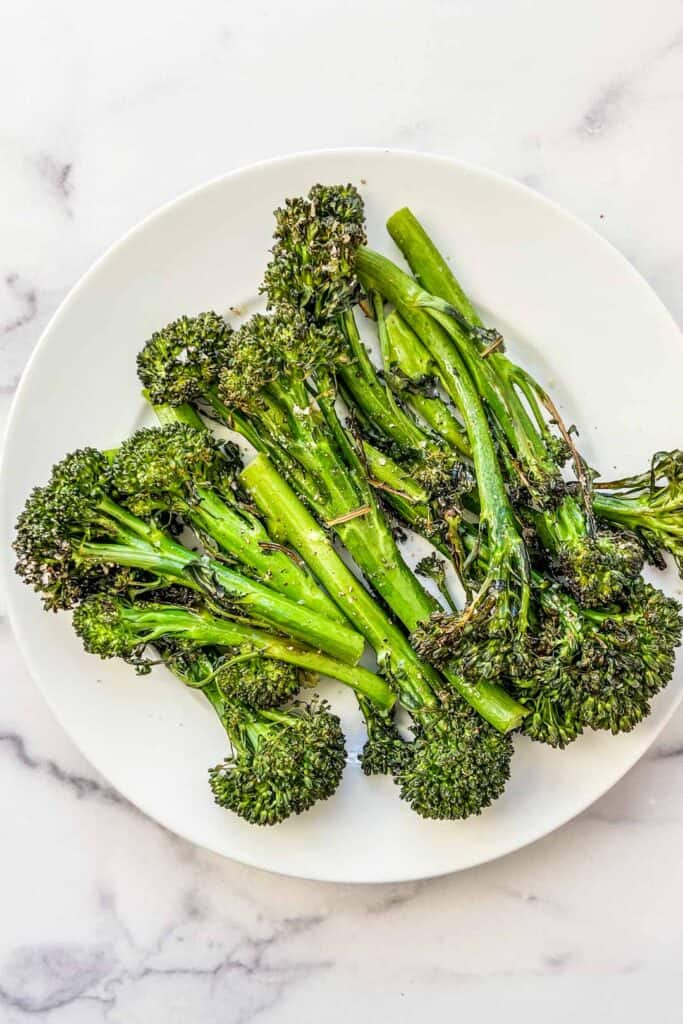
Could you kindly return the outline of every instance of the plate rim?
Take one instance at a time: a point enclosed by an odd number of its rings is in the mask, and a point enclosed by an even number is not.
[[[132,239],[170,211],[198,194],[223,186],[228,182],[274,166],[283,166],[318,158],[334,158],[371,156],[415,160],[449,166],[467,174],[493,181],[513,192],[519,192],[544,206],[601,245],[631,278],[631,282],[659,307],[659,313],[681,338],[676,320],[654,288],[620,250],[593,227],[558,203],[520,181],[481,165],[447,155],[408,149],[367,146],[346,146],[298,151],[271,157],[239,166],[190,188],[150,211],[107,247],[69,289],[43,329],[23,369],[9,408],[0,457],[0,497],[7,490],[4,486],[9,449],[14,442],[27,382],[47,345],[52,331],[103,265]],[[168,825],[164,815],[148,807],[144,799],[134,798],[123,788],[113,784],[97,765],[97,760],[71,733],[62,720],[57,706],[43,686],[28,643],[19,624],[19,614],[12,595],[14,572],[10,541],[12,526],[6,503],[0,504],[0,522],[7,525],[9,533],[4,530],[0,557],[0,579],[6,599],[7,618],[15,641],[34,684],[62,730],[87,762],[134,807],[172,834],[224,858],[270,874],[316,882],[353,885],[376,884],[396,884],[443,877],[486,864],[530,846],[568,824],[600,799],[628,774],[661,734],[683,701],[682,685],[642,747],[620,763],[591,797],[555,824],[544,824],[536,831],[487,856],[479,857],[467,864],[417,874],[396,872],[390,877],[347,878],[334,873],[315,873],[266,867],[255,858],[226,853],[210,843],[198,840],[176,825]]]

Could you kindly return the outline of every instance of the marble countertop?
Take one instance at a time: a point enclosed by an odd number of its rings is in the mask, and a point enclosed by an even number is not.
[[[679,319],[683,315],[680,198],[683,21],[677,0],[645,5],[615,1],[425,0],[409,9],[385,0],[280,0],[120,3],[112,7],[70,0],[54,5],[25,0],[0,13],[2,96],[0,323],[0,428],[32,347],[67,291],[103,250],[152,209],[200,182],[255,159],[305,149],[361,144],[421,149],[480,163],[525,182],[568,208],[610,239],[640,270]],[[683,712],[679,712],[649,754],[602,800],[556,834],[508,858],[459,875],[416,884],[356,888],[296,881],[251,870],[196,849],[145,818],[99,778],[58,727],[31,681],[4,619],[0,624],[0,811],[2,815],[0,898],[0,1023],[155,1024],[192,1021],[219,1024],[443,1020],[447,1017],[518,1021],[641,1020],[646,1011],[665,1024],[680,1020],[678,982],[682,954]]]

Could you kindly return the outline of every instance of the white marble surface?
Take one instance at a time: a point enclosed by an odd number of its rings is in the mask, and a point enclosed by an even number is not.
[[[579,215],[619,246],[681,318],[680,194],[683,21],[679,0],[658,0],[648,5],[612,0],[478,0],[424,0],[418,5],[385,0],[245,0],[100,4],[24,0],[0,10],[2,145],[0,152],[0,425],[32,347],[65,293],[104,249],[150,210],[197,183],[255,159],[303,149],[360,144],[422,149],[475,161],[524,181]],[[679,713],[649,755],[605,798],[555,835],[505,860],[453,877],[412,885],[359,888],[307,883],[264,874],[208,855],[167,833],[123,801],[88,765],[57,726],[28,676],[5,621],[0,624],[0,814],[0,1022],[150,1024],[195,1021],[211,1024],[465,1019],[568,1022],[574,1019],[679,1022],[683,879],[683,713]]]

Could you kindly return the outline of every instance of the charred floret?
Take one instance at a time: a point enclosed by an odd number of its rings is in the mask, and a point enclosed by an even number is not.
[[[266,270],[263,289],[267,293],[269,307],[285,314],[302,314],[309,320],[319,322],[332,319],[359,301],[360,290],[355,271],[355,252],[365,241],[364,211],[362,198],[354,186],[331,186],[315,185],[306,196],[286,200],[283,207],[275,211],[276,225],[272,258]]]
[[[217,804],[232,811],[252,824],[275,825],[293,815],[305,812],[318,802],[332,796],[340,783],[346,760],[345,743],[339,720],[323,700],[297,705],[285,711],[254,711],[232,700],[224,700],[221,717],[234,753],[209,771],[211,789]]]
[[[174,406],[201,401],[215,386],[219,370],[233,333],[232,328],[215,312],[209,311],[194,317],[183,316],[153,334],[137,357],[138,375],[154,404],[167,403]]]

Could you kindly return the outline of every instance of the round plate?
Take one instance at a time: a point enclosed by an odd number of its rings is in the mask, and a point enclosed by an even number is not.
[[[653,715],[629,736],[588,735],[562,753],[519,739],[509,789],[493,808],[466,822],[425,822],[408,810],[389,779],[365,779],[352,756],[338,794],[325,804],[274,829],[253,828],[213,805],[205,770],[225,756],[226,738],[208,705],[161,669],[141,678],[124,664],[106,663],[83,653],[65,615],[45,615],[37,596],[14,577],[9,546],[15,518],[32,485],[44,481],[53,463],[69,450],[87,444],[112,448],[145,416],[135,371],[135,355],[153,331],[180,314],[250,306],[263,272],[273,228],[272,210],[287,196],[304,192],[315,182],[356,182],[366,198],[370,244],[395,256],[384,226],[387,216],[402,204],[411,206],[440,245],[487,319],[501,326],[511,351],[551,388],[566,418],[581,429],[581,446],[589,461],[610,476],[644,468],[652,451],[680,444],[678,416],[683,357],[675,324],[648,285],[614,249],[581,223],[528,189],[493,174],[452,161],[418,154],[372,150],[344,150],[300,155],[256,165],[208,184],[161,209],[114,246],[73,289],[45,332],[20,383],[8,430],[0,497],[4,567],[12,625],[30,669],[59,721],[88,759],[127,798],[171,830],[214,851],[258,867],[307,878],[348,882],[383,882],[422,878],[467,868],[519,848],[569,820],[612,786],[646,750],[681,700],[680,674],[655,702]],[[362,746],[362,730],[342,686],[322,685],[342,711],[351,752]],[[658,577],[675,591],[676,578]]]

